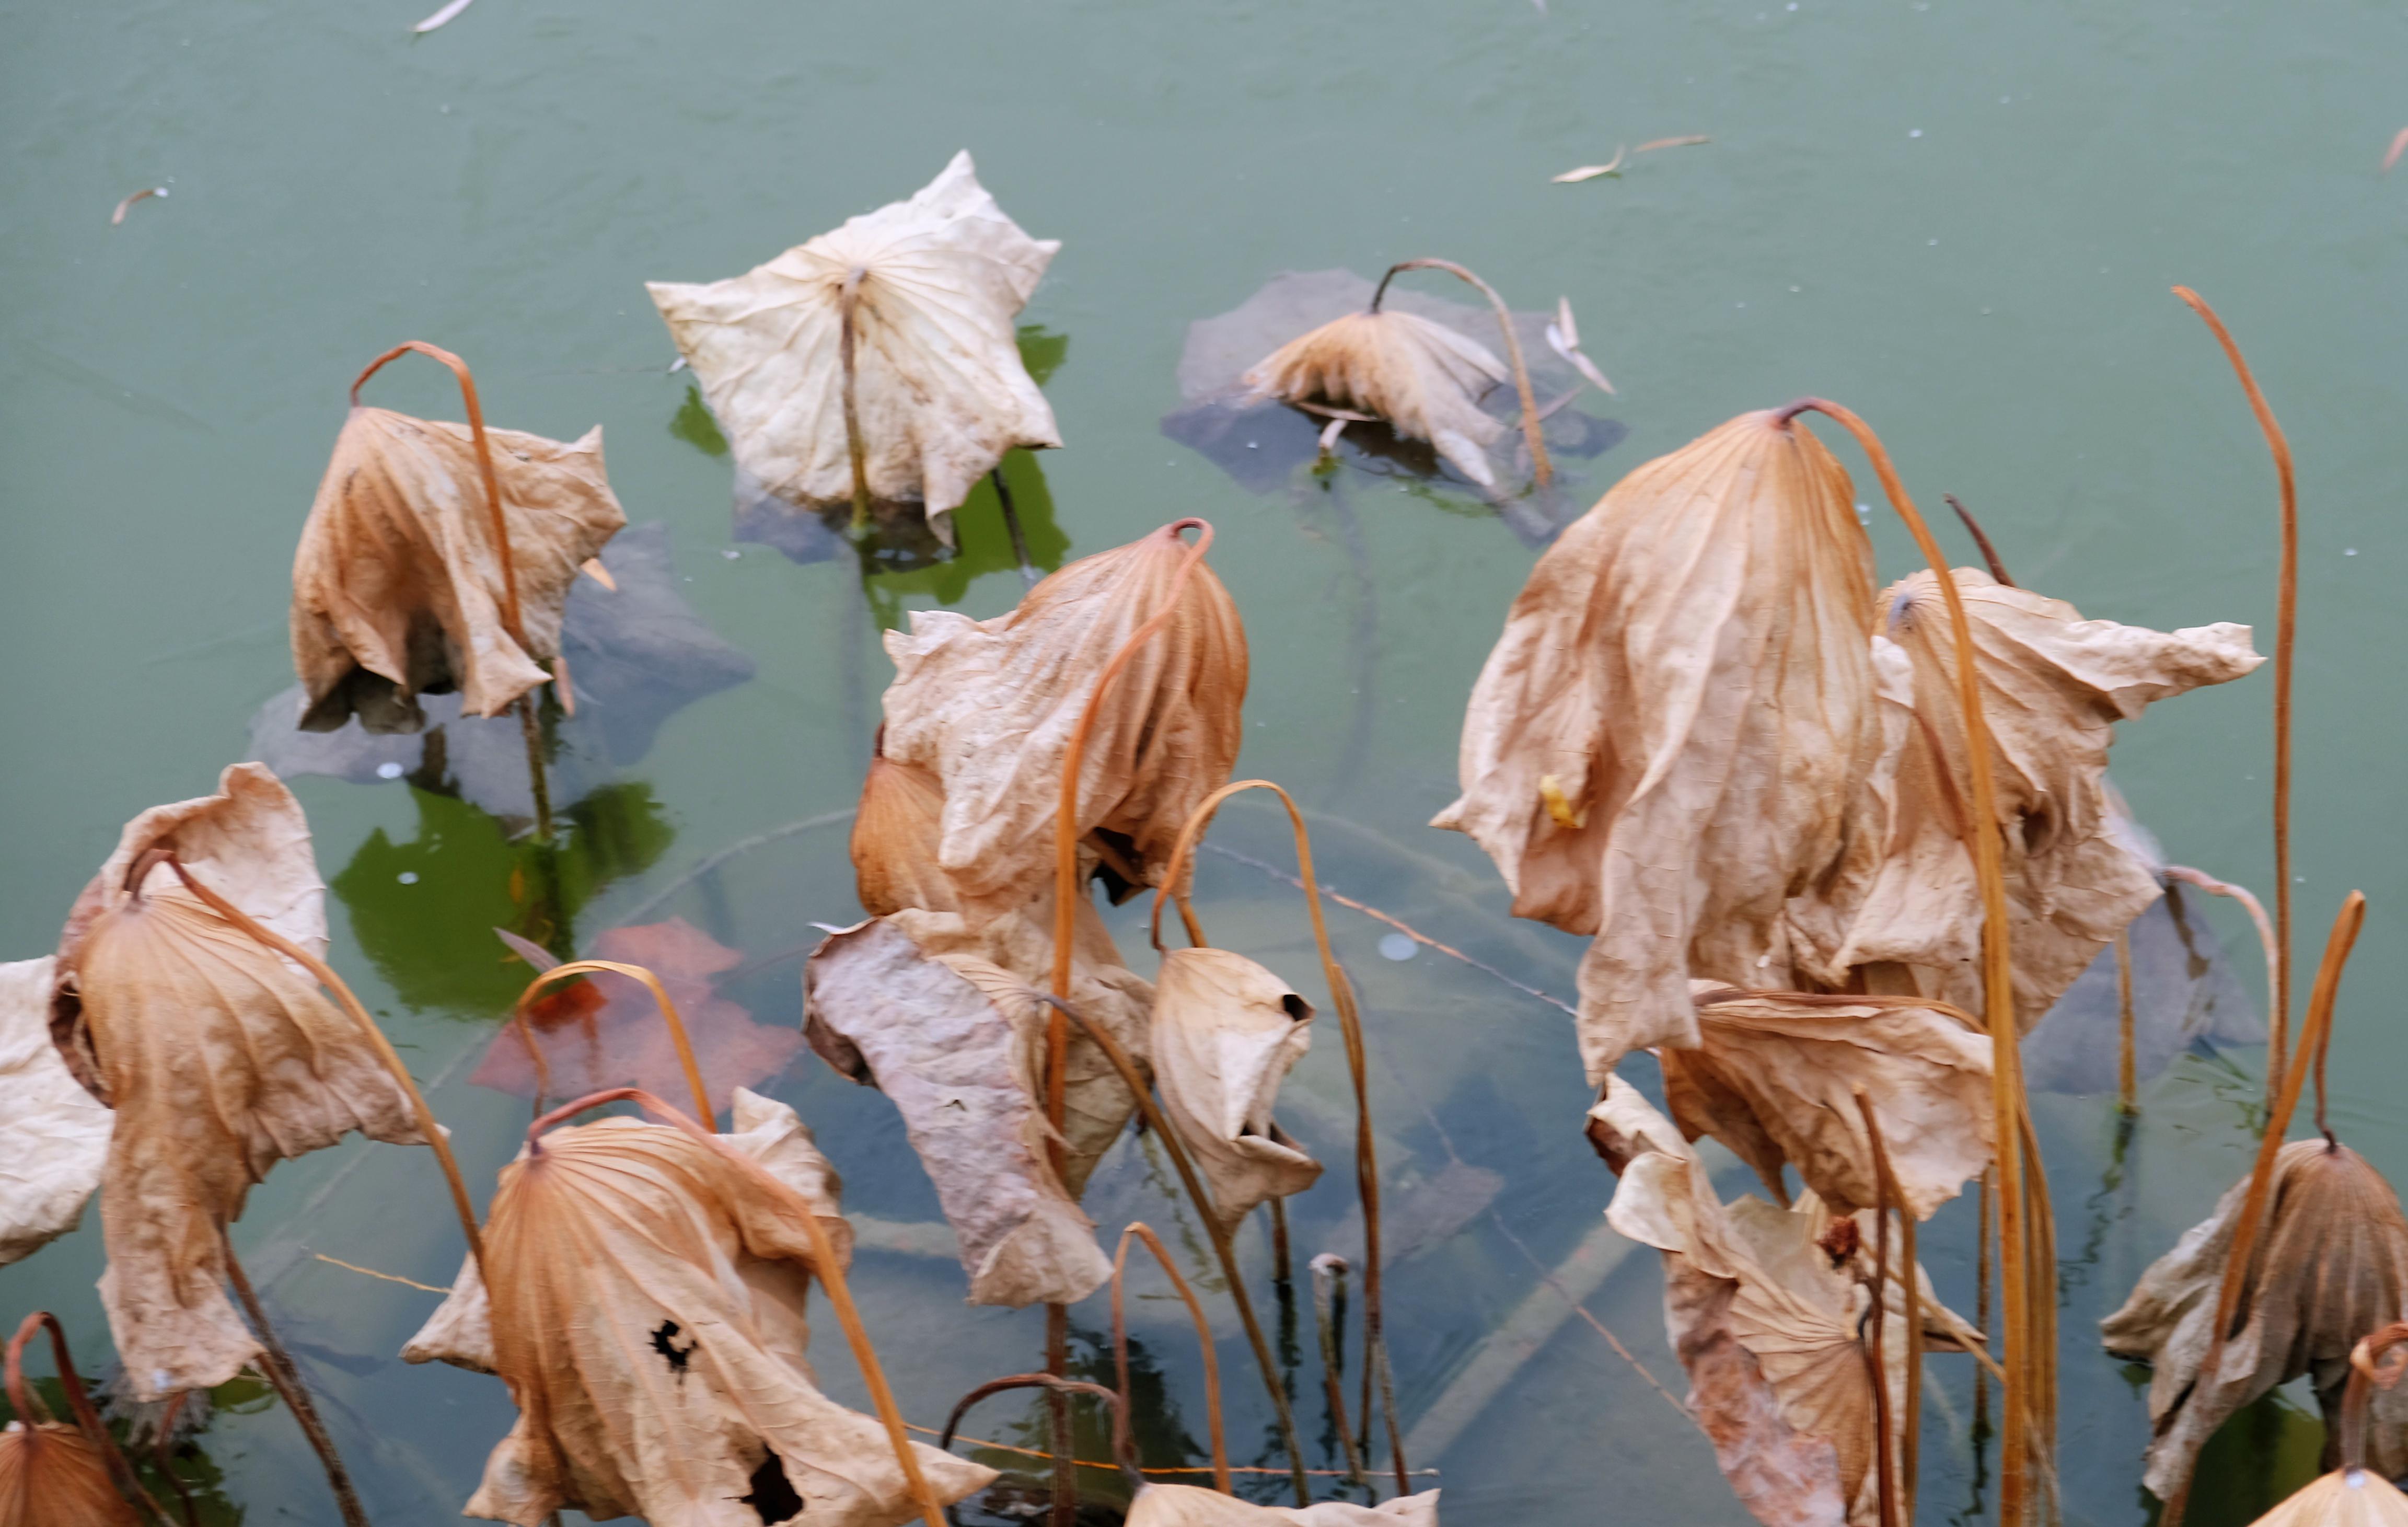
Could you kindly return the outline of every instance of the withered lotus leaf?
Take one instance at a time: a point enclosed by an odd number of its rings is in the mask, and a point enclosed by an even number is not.
[[[1667,1333],[1692,1383],[1689,1406],[1713,1446],[1718,1464],[1742,1502],[1767,1527],[1866,1527],[1880,1520],[1876,1406],[1859,1325],[1871,1301],[1870,1215],[1859,1217],[1857,1233],[1843,1240],[1829,1234],[1835,1218],[1811,1192],[1787,1211],[1751,1196],[1721,1203],[1699,1159],[1633,1088],[1613,1076],[1591,1115],[1590,1138],[1621,1174],[1607,1218],[1619,1232],[1665,1253]],[[1884,1346],[1893,1418],[1904,1410],[1905,1342],[1895,1337]],[[1893,1281],[1882,1289],[1895,1333],[1905,1305]]]
[[[2228,1418],[2270,1390],[2302,1375],[2312,1376],[2329,1425],[2336,1420],[2356,1342],[2408,1311],[2408,1225],[2392,1187],[2356,1152],[2322,1138],[2285,1144],[2276,1155],[2266,1217],[2243,1283],[2241,1325],[2229,1334],[2215,1375],[2201,1374],[2211,1345],[2220,1287],[2248,1185],[2245,1178],[2223,1194],[2213,1215],[2144,1272],[2124,1306],[2101,1322],[2108,1351],[2154,1365],[2148,1403],[2154,1430],[2143,1483],[2161,1498],[2190,1474],[2200,1447]],[[2408,1394],[2378,1391],[2367,1421],[2367,1462],[2386,1477],[2408,1473]]]
[[[95,1100],[70,1073],[50,1037],[50,1021],[55,958],[0,963],[0,1137],[7,1146],[0,1155],[0,1266],[18,1260],[77,1226],[86,1201],[99,1184],[115,1120],[114,1113]]]
[[[1217,948],[1182,948],[1166,954],[1156,977],[1151,1033],[1152,1058],[1167,1116],[1210,1185],[1216,1211],[1226,1224],[1234,1225],[1266,1199],[1299,1193],[1316,1182],[1323,1168],[1278,1127],[1271,1115],[1280,1083],[1309,1046],[1312,1007],[1268,970],[1241,955]]]
[[[1028,238],[981,185],[966,151],[912,198],[858,216],[740,276],[708,284],[648,282],[648,289],[697,378],[740,466],[780,497],[810,507],[849,502],[854,490],[840,351],[847,282],[854,287],[854,398],[868,490],[880,501],[921,500],[936,535],[952,544],[951,513],[1010,448],[1060,446],[1054,415],[1020,358],[1013,324],[1060,245]]]
[[[1953,1016],[1928,1008],[1866,1004],[1778,993],[1742,993],[1701,981],[1696,986],[1700,1045],[1659,1050],[1670,1113],[1689,1140],[1711,1134],[1753,1167],[1775,1198],[1786,1201],[1782,1168],[1795,1164],[1802,1181],[1834,1210],[1846,1215],[1879,1203],[1870,1143],[1852,1097],[1859,1087],[1879,1102],[1885,1141],[1900,1196],[1919,1218],[1927,1218],[1988,1164],[1994,1145],[1990,1041]]]
[[[1368,1506],[1348,1502],[1327,1501],[1302,1507],[1259,1505],[1229,1494],[1198,1487],[1148,1483],[1140,1490],[1125,1519],[1125,1527],[1268,1527],[1283,1523],[1297,1527],[1438,1527],[1439,1489],[1430,1490]]]
[[[108,1267],[99,1286],[121,1358],[137,1400],[227,1382],[259,1349],[223,1292],[223,1227],[239,1217],[248,1190],[275,1162],[335,1144],[351,1130],[392,1144],[420,1141],[410,1103],[367,1039],[302,971],[206,906],[151,850],[171,847],[193,876],[242,911],[315,954],[326,947],[322,901],[305,816],[290,792],[264,766],[238,763],[223,771],[219,794],[149,810],[126,826],[117,849],[78,900],[61,937],[51,1030],[70,1071],[117,1115],[100,1191]]]
[[[1509,375],[1505,366],[1479,342],[1417,314],[1390,309],[1346,314],[1291,340],[1246,372],[1242,382],[1256,396],[1292,404],[1318,404],[1368,413],[1389,423],[1399,436],[1427,441],[1467,478],[1492,492],[1498,485],[1485,449],[1506,430],[1505,422],[1483,411],[1478,400]]]
[[[605,476],[600,427],[569,443],[503,428],[485,431],[501,494],[524,645],[506,628],[504,571],[468,425],[354,405],[342,427],[295,554],[291,633],[295,670],[307,691],[304,730],[337,730],[355,713],[371,732],[414,731],[423,723],[416,696],[459,689],[466,713],[494,716],[549,677],[540,664],[557,656],[564,607],[579,570],[627,521]]]
[[[2259,665],[2248,627],[2226,623],[2166,632],[2083,618],[2072,606],[1965,568],[1953,572],[1970,621],[1993,764],[2005,858],[2019,1029],[2028,1030],[2121,929],[2162,892],[2155,873],[2117,824],[2105,774],[2114,722],[2136,717],[2150,702],[2245,675]],[[1980,893],[1962,828],[1971,794],[1956,693],[1955,643],[1937,580],[1927,569],[1884,590],[1876,644],[1894,643],[1911,665],[1911,715],[1890,728],[1900,744],[1894,771],[1873,771],[1856,799],[1854,837],[1876,852],[1863,872],[1835,876],[1830,889],[1808,896],[1796,921],[1801,963],[1818,981],[1844,987],[1850,968],[1894,963],[1911,967],[1920,991],[1980,1015]],[[1844,905],[1837,919],[1810,904],[1819,898]]]
[[[896,920],[872,920],[833,934],[810,958],[806,971],[806,1033],[814,1050],[841,1074],[878,1088],[895,1101],[958,1242],[973,1304],[1075,1304],[1110,1276],[1110,1262],[1095,1241],[1093,1227],[1048,1158],[1052,1135],[1035,1081],[1044,1030],[1042,1004],[1012,1002],[1009,992],[1026,985],[1007,970],[970,955],[934,958]],[[1034,1009],[1017,1019],[1006,1004]]]
[[[939,861],[965,909],[980,918],[1020,907],[1054,882],[1055,823],[1068,743],[1113,655],[1164,603],[1188,549],[1175,525],[1061,569],[1039,583],[1006,615],[980,623],[946,611],[913,612],[911,631],[889,630],[884,641],[898,672],[884,695],[884,756],[932,774],[943,798]],[[1109,843],[1138,882],[1152,884],[1187,816],[1210,792],[1226,783],[1240,746],[1249,659],[1236,605],[1207,565],[1191,571],[1173,615],[1125,665],[1102,703],[1082,755],[1077,809],[1078,831]]]
[[[0,1527],[144,1527],[144,1519],[117,1492],[100,1450],[75,1426],[51,1420],[27,1424],[13,1420],[0,1432]]]
[[[948,912],[961,911],[950,880],[939,863],[942,836],[943,791],[935,775],[922,767],[887,758],[882,744],[869,764],[850,841],[859,900],[873,917],[910,909]]]
[[[718,1151],[676,1128],[617,1116],[551,1131],[502,1173],[484,1234],[485,1275],[466,1264],[453,1292],[403,1354],[411,1361],[441,1359],[499,1374],[522,1412],[492,1456],[466,1515],[534,1527],[563,1507],[605,1520],[627,1515],[682,1527],[760,1527],[753,1501],[800,1497],[800,1520],[840,1527],[891,1527],[919,1514],[882,1424],[823,1395],[808,1363],[807,1296],[815,1275],[809,1234],[791,1202],[773,1194]],[[790,1108],[738,1088],[728,1145],[794,1191],[833,1231],[841,1225],[837,1177]],[[988,1484],[994,1471],[915,1443],[922,1470],[942,1501],[954,1501]],[[849,1257],[849,1232],[834,1239]]]
[[[1792,987],[1783,904],[1842,857],[1849,788],[1879,761],[1882,741],[1866,637],[1874,617],[1870,553],[1845,471],[1812,434],[1762,412],[1743,415],[1631,473],[1547,550],[1516,599],[1469,699],[1458,759],[1462,794],[1432,824],[1469,832],[1494,859],[1514,897],[1513,912],[1595,939],[1580,968],[1579,1042],[1593,1086],[1631,1048],[1698,1042],[1686,983],[1692,975],[1749,987]]]
[[[2408,1527],[2408,1496],[2372,1468],[2344,1468],[2324,1474],[2256,1520],[2252,1527]]]

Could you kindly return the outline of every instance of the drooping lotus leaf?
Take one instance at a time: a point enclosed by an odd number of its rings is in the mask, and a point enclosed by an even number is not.
[[[2392,1187],[2358,1153],[2322,1138],[2286,1143],[2276,1154],[2267,1210],[2243,1282],[2240,1327],[2228,1335],[2215,1375],[2204,1375],[2220,1289],[2248,1185],[2245,1178],[2223,1194],[2214,1213],[2143,1273],[2125,1305],[2100,1323],[2108,1351],[2154,1365],[2148,1401],[2154,1433],[2143,1483],[2161,1498],[2190,1475],[2201,1446],[2225,1419],[2272,1390],[2303,1375],[2313,1378],[2329,1427],[2336,1421],[2352,1348],[2358,1340],[2408,1311],[2408,1224]],[[2379,1392],[2367,1420],[2367,1462],[2386,1477],[2408,1472],[2408,1392]]]
[[[60,1379],[79,1421],[98,1428],[98,1420],[80,1392],[82,1380],[74,1371],[54,1318],[40,1311],[26,1318],[6,1351],[5,1390],[15,1416],[0,1433],[0,1527],[146,1527],[146,1520],[120,1491],[112,1479],[111,1462],[96,1435],[87,1433],[84,1424],[68,1424],[55,1419],[27,1382],[21,1364],[24,1347],[40,1325],[48,1322],[62,1366]]]
[[[7,1144],[0,1155],[0,1266],[18,1260],[77,1227],[87,1201],[100,1181],[115,1120],[113,1112],[94,1099],[71,1074],[52,1041],[50,1027],[55,958],[0,963],[0,1140]]]
[[[1742,416],[1628,475],[1542,555],[1513,606],[1470,698],[1460,747],[1461,797],[1432,823],[1469,833],[1498,864],[1521,915],[1595,939],[1580,968],[1579,1044],[1593,1084],[1633,1047],[1698,1042],[1687,985],[1692,975],[1746,987],[1792,987],[1783,916],[1787,898],[1838,863],[1846,848],[1848,790],[1879,760],[1883,743],[1865,636],[1874,617],[1870,551],[1844,469],[1810,434],[1760,411]]]
[[[2408,1495],[2373,1469],[2347,1468],[2329,1472],[2290,1496],[2253,1523],[2251,1527],[2408,1527]]]
[[[946,611],[913,612],[910,631],[888,631],[884,641],[898,670],[884,698],[883,756],[927,771],[944,795],[939,859],[963,906],[980,919],[1023,906],[1054,884],[1055,823],[1068,743],[1115,652],[1163,606],[1188,549],[1172,525],[1130,543],[1071,564],[1039,583],[1010,613],[980,623]],[[1189,813],[1227,779],[1240,745],[1248,659],[1243,627],[1230,596],[1206,564],[1190,572],[1174,614],[1119,671],[1086,741],[1078,789],[1077,829],[1111,846],[1137,884],[1152,884]]]
[[[1972,630],[2005,854],[2018,1025],[2028,1030],[2103,948],[2161,892],[2159,881],[2113,809],[2105,771],[2115,721],[2136,717],[2149,702],[2245,675],[2260,664],[2245,627],[2225,624],[2165,632],[2082,618],[2072,606],[1965,568],[1953,571]],[[1980,1015],[1984,1008],[1978,964],[1982,917],[1979,891],[1961,821],[1971,793],[1956,694],[1955,644],[1945,606],[1932,573],[1914,573],[1883,592],[1878,643],[1894,643],[1911,667],[1911,720],[1888,728],[1899,746],[1894,773],[1872,770],[1852,806],[1854,840],[1878,852],[1801,901],[1824,905],[1797,918],[1802,966],[1830,987],[1846,987],[1851,968],[1889,964],[1914,968],[1917,989]]]
[[[1275,1527],[1275,1523],[1297,1527],[1439,1527],[1438,1503],[1440,1491],[1433,1489],[1368,1506],[1342,1501],[1326,1501],[1303,1507],[1259,1505],[1232,1495],[1198,1487],[1149,1483],[1140,1490],[1126,1516],[1125,1527]]]
[[[1484,346],[1432,321],[1402,310],[1350,312],[1293,339],[1251,367],[1244,380],[1256,396],[1299,405],[1318,404],[1364,412],[1386,422],[1405,438],[1429,441],[1441,456],[1477,485],[1494,492],[1498,484],[1485,450],[1507,428],[1503,421],[1481,410],[1479,399],[1508,377],[1507,367]]]
[[[1775,1198],[1787,1202],[1782,1169],[1794,1164],[1803,1183],[1836,1211],[1846,1215],[1879,1203],[1870,1142],[1852,1098],[1858,1088],[1880,1102],[1885,1147],[1900,1195],[1919,1218],[1927,1218],[1988,1165],[1994,1149],[1990,1040],[1951,1016],[1926,1008],[1863,1004],[1780,994],[1742,994],[1700,981],[1698,987],[1698,1047],[1660,1050],[1669,1110],[1687,1139],[1712,1134],[1755,1169]]]
[[[967,151],[913,197],[851,220],[742,275],[710,284],[650,282],[647,287],[699,382],[742,469],[783,499],[810,509],[851,502],[854,489],[840,348],[848,283],[852,284],[855,339],[853,399],[869,493],[880,502],[919,501],[939,539],[951,544],[950,514],[1010,448],[1061,445],[1051,409],[1022,363],[1013,324],[1060,243],[1028,238],[979,183]]]
[[[336,1144],[351,1130],[392,1144],[420,1141],[410,1104],[369,1042],[305,972],[208,907],[150,850],[171,847],[194,878],[261,923],[316,954],[326,946],[322,894],[301,807],[269,771],[240,763],[223,771],[217,795],[150,809],[128,824],[115,851],[76,903],[61,938],[51,1030],[71,1072],[117,1115],[100,1190],[108,1269],[99,1286],[120,1355],[137,1400],[224,1383],[258,1353],[257,1342],[225,1296],[222,1227],[239,1218],[248,1191],[275,1162]]]
[[[1323,1168],[1274,1122],[1272,1111],[1280,1083],[1309,1046],[1312,1007],[1270,972],[1242,955],[1218,948],[1183,948],[1166,953],[1156,976],[1150,1034],[1151,1055],[1167,1117],[1209,1185],[1217,1214],[1231,1228],[1266,1199],[1300,1193],[1318,1180]]]
[[[940,863],[944,795],[932,771],[886,757],[884,753],[882,742],[868,767],[850,841],[858,896],[864,910],[877,917],[911,908],[959,913],[961,905]]]
[[[504,570],[468,425],[425,421],[379,408],[353,406],[342,428],[295,555],[292,615],[292,650],[308,701],[300,725],[308,731],[336,730],[355,714],[370,732],[417,731],[424,720],[416,697],[456,690],[468,715],[495,716],[549,677],[540,665],[558,655],[564,601],[578,572],[626,522],[605,476],[599,426],[571,444],[502,428],[486,431],[502,502],[524,645],[506,627]]]
[[[494,1453],[466,1514],[536,1527],[556,1509],[702,1527],[760,1527],[753,1502],[799,1496],[802,1520],[845,1527],[893,1527],[919,1514],[882,1424],[822,1394],[809,1364],[806,1305],[815,1270],[810,1237],[793,1202],[767,1190],[717,1150],[673,1127],[624,1117],[554,1130],[504,1171],[486,1223],[484,1274],[466,1262],[452,1292],[403,1353],[410,1361],[444,1360],[501,1376],[522,1412]],[[827,1227],[840,1256],[851,1255],[834,1173],[791,1108],[738,1088],[728,1145],[791,1189]],[[983,1489],[994,1471],[914,1443],[922,1472],[943,1502]]]

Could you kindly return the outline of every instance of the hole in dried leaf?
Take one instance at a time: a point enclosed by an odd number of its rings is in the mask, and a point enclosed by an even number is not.
[[[691,1343],[682,1349],[675,1346],[674,1339],[681,1329],[675,1320],[665,1320],[662,1325],[653,1331],[651,1337],[652,1347],[666,1360],[673,1373],[682,1376],[687,1370],[689,1359],[698,1344]]]
[[[787,1521],[802,1514],[806,1502],[791,1486],[779,1455],[764,1443],[765,1459],[750,1477],[751,1492],[738,1499],[750,1506],[764,1524],[772,1524]]]
[[[1281,999],[1281,1004],[1292,1021],[1300,1022],[1308,1020],[1313,1013],[1309,1003],[1297,994],[1288,993]]]

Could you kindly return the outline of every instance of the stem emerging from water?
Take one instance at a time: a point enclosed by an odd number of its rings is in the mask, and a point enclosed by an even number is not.
[[[2285,953],[2261,901],[2243,886],[2219,880],[2199,870],[2185,866],[2167,866],[2167,879],[2192,885],[2213,895],[2240,900],[2248,912],[2260,942],[2269,987],[2268,1009],[2270,1027],[2266,1101],[2270,1113],[2277,1099],[2283,1069],[2286,1028],[2282,971]]]
[[[221,1238],[230,1281],[263,1347],[264,1359],[261,1367],[300,1427],[322,1463],[346,1527],[367,1527],[368,1520],[332,1440],[308,1396],[298,1371],[268,1320],[235,1253],[231,1240],[221,1226]]]
[[[1879,1245],[1885,1248],[1888,1217],[1895,1208],[1900,1228],[1900,1249],[1903,1265],[1897,1277],[1904,1291],[1905,1376],[1899,1462],[1899,1520],[1910,1525],[1915,1521],[1914,1506],[1919,1473],[1919,1440],[1924,1352],[1924,1335],[1920,1302],[1921,1282],[1916,1243],[1916,1219],[1899,1188],[1876,1114],[1864,1088],[1856,1087],[1853,1096],[1868,1132],[1875,1173],[1882,1228]],[[1876,1278],[1877,1299],[1885,1303],[1887,1294],[1885,1279]],[[1886,1372],[1883,1370],[1876,1380],[1886,1392]],[[1883,1317],[1875,1313],[1877,1332]]]
[[[1203,1370],[1215,1489],[1225,1493],[1233,1492],[1226,1451],[1216,1354],[1210,1327],[1197,1298],[1154,1231],[1142,1221],[1133,1221],[1125,1229],[1116,1247],[1111,1282],[1111,1299],[1116,1381],[1121,1398],[1120,1420],[1125,1426],[1127,1408],[1133,1405],[1127,1349],[1124,1300],[1125,1267],[1132,1239],[1141,1239],[1167,1275],[1188,1311],[1197,1331]],[[1136,1461],[1136,1445],[1132,1434],[1125,1442],[1129,1459]]]
[[[1489,301],[1497,316],[1517,389],[1523,436],[1532,458],[1534,482],[1542,488],[1552,483],[1552,465],[1542,439],[1541,415],[1518,339],[1513,330],[1510,310],[1495,289],[1467,267],[1454,262],[1433,258],[1418,258],[1398,263],[1386,270],[1374,293],[1369,310],[1376,315],[1389,282],[1400,272],[1425,268],[1442,270],[1477,288]]]

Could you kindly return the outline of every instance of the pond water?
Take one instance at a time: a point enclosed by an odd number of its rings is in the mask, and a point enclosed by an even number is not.
[[[893,1107],[792,1049],[801,948],[857,915],[844,838],[889,667],[875,632],[918,608],[1001,612],[1019,594],[991,493],[965,510],[959,562],[896,571],[733,539],[730,462],[640,283],[719,279],[925,182],[962,147],[1008,212],[1063,249],[1021,321],[1068,447],[1010,467],[1047,566],[1199,514],[1248,626],[1254,665],[1241,774],[1283,781],[1311,812],[1325,879],[1535,988],[1569,999],[1579,942],[1511,918],[1495,872],[1467,840],[1423,826],[1451,797],[1461,706],[1544,526],[1352,448],[1334,478],[1254,469],[1167,435],[1189,323],[1232,311],[1277,274],[1458,259],[1530,312],[1568,296],[1617,396],[1589,394],[1557,510],[1735,413],[1815,392],[1871,420],[1927,506],[1954,492],[1978,511],[2018,579],[2100,616],[2165,627],[2242,620],[2272,649],[2275,500],[2264,452],[2225,363],[2168,284],[2198,286],[2235,326],[2300,454],[2303,498],[2297,873],[2303,959],[2350,886],[2373,902],[2334,1041],[2335,1127],[2395,1179],[2408,1171],[2408,1120],[2394,1107],[2402,845],[2379,793],[2404,748],[2397,650],[2407,182],[2377,168],[2408,108],[2397,71],[2408,22],[2393,7],[1767,0],[1655,7],[1568,0],[799,7],[734,0],[645,7],[491,0],[413,39],[422,5],[15,7],[0,73],[0,647],[9,657],[0,954],[40,955],[125,819],[277,749],[291,552],[360,366],[410,337],[466,356],[495,423],[567,439],[598,422],[653,594],[694,612],[617,706],[560,726],[566,841],[555,863],[508,839],[509,753],[461,734],[437,768],[409,747],[297,772],[334,921],[334,957],[428,1084],[481,1200],[526,1119],[524,1101],[472,1080],[521,968],[487,931],[542,913],[555,945],[679,916],[730,952],[716,990],[762,1027],[763,1085],[813,1124],[867,1222],[855,1286],[910,1417],[930,1426],[974,1383],[1036,1363],[1041,1315],[969,1307]],[[1338,908],[1337,947],[1363,988],[1390,1206],[1394,1366],[1414,1467],[1439,1469],[1452,1522],[1744,1521],[1699,1434],[1605,1337],[1675,1394],[1656,1259],[1600,1228],[1612,1182],[1580,1136],[1586,1092],[1561,1010]],[[449,1520],[512,1414],[496,1380],[394,1359],[436,1296],[317,1260],[445,1284],[461,1251],[431,1160],[355,1142],[278,1168],[236,1232],[380,1520]],[[2069,1521],[2142,1521],[2143,1378],[2098,1352],[2095,1320],[2244,1167],[2258,1051],[2176,1059],[2119,1131],[2102,1066],[2038,1102],[2065,1260],[2063,1465]],[[2126,727],[2115,778],[2174,857],[2269,892],[2269,670]],[[1108,1161],[1087,1201],[1105,1226],[1150,1218],[1209,1289],[1240,1462],[1272,1462],[1268,1409],[1193,1221],[1134,1138]],[[316,1465],[274,1405],[230,1395],[205,1435],[217,1521],[330,1520]],[[2315,1467],[2314,1403],[2257,1407],[2212,1448],[2192,1520],[2241,1523]],[[1348,1101],[1338,1035],[1326,1031],[1288,1088],[1283,1117],[1334,1170],[1292,1209],[1297,1258],[1349,1245]],[[1199,908],[1210,932],[1324,997],[1295,891],[1226,854],[1204,860]],[[89,1368],[108,1353],[97,1217],[0,1277],[0,1311],[57,1310]],[[1152,1281],[1132,1318],[1156,1383],[1145,1419],[1149,1462],[1199,1462],[1203,1391],[1184,1318]],[[1924,1513],[1972,1520],[1996,1505],[1973,1449],[1971,1371],[1938,1358],[1928,1393]],[[1282,1317],[1258,1224],[1240,1246],[1285,1351],[1315,1467],[1332,1466],[1308,1301]],[[1946,1209],[1925,1242],[1943,1298],[1970,1308],[1972,1215]],[[1229,808],[1215,842],[1285,865],[1284,831],[1256,796]],[[414,362],[378,379],[378,401],[456,418],[442,374]],[[1856,475],[1887,579],[1914,565],[1854,450],[1824,431]],[[1711,135],[1578,185],[1549,177],[1656,137]],[[2247,924],[2215,905],[2240,993],[2263,990]],[[975,1435],[1028,1439],[1035,1408],[1006,1396],[973,1418]],[[824,1332],[816,1357],[835,1394],[867,1404],[842,1346]],[[1124,952],[1150,968],[1139,905],[1111,915]],[[1110,1330],[1100,1296],[1073,1312],[1082,1351]]]

